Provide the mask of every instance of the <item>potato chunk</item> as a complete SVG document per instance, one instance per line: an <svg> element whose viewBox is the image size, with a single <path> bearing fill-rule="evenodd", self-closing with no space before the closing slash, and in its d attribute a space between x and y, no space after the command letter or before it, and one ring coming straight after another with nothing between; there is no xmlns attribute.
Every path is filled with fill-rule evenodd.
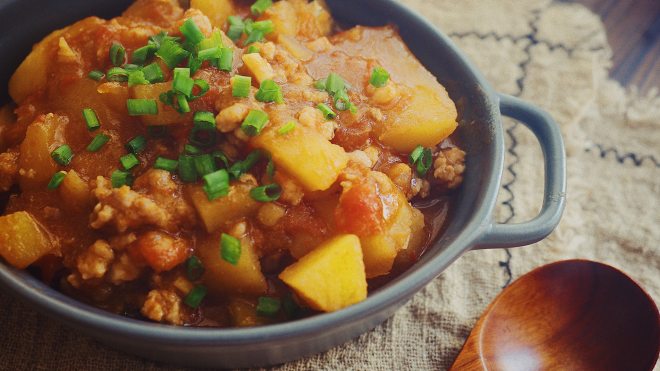
<svg viewBox="0 0 660 371"><path fill-rule="evenodd" d="M8 263L17 268L24 269L42 257L50 252L53 248L50 238L33 217L29 213L21 211L8 215L0 217L0 254Z"/></svg>
<svg viewBox="0 0 660 371"><path fill-rule="evenodd" d="M266 80L272 79L275 77L275 73L272 67L269 62L264 59L260 54L256 53L250 54L245 54L241 57L243 61L251 73L257 80L260 84Z"/></svg>
<svg viewBox="0 0 660 371"><path fill-rule="evenodd" d="M215 233L199 242L197 246L197 253L205 268L205 273L203 277L204 282L210 291L222 295L251 295L256 296L265 294L267 290L267 284L264 276L262 273L259 258L249 238L244 237L240 239L241 243L241 255L237 265L233 265L222 259L220 249L220 233Z"/></svg>
<svg viewBox="0 0 660 371"><path fill-rule="evenodd" d="M188 193L200 217L206 228L207 232L214 233L224 226L229 222L242 218L248 217L256 213L260 207L260 203L254 200L249 193L252 185L241 183L234 183L230 188L229 195L213 200L215 201L209 201L205 191L199 186L189 188Z"/></svg>
<svg viewBox="0 0 660 371"><path fill-rule="evenodd" d="M65 143L64 136L64 129L68 122L66 117L49 114L28 126L25 138L20 147L19 168L19 182L22 190L39 188L44 187L49 181L52 176L58 169L58 165L51 157L51 152L61 145Z"/></svg>
<svg viewBox="0 0 660 371"><path fill-rule="evenodd" d="M79 212L91 208L93 200L88 183L83 180L75 170L69 170L67 173L58 190L61 197L64 201L64 206L70 210L75 212Z"/></svg>
<svg viewBox="0 0 660 371"><path fill-rule="evenodd" d="M279 134L275 128L266 130L260 135L252 139L252 143L255 147L267 150L272 156L273 161L301 184L305 188L309 191L325 190L332 186L343 169L347 166L348 156L342 147L333 144L314 130L299 126L295 130L285 135Z"/></svg>
<svg viewBox="0 0 660 371"><path fill-rule="evenodd" d="M222 28L225 24L229 16L235 14L236 10L233 4L233 1L227 0L191 0L190 7L200 10L205 15L208 17L214 27L218 28Z"/></svg>
<svg viewBox="0 0 660 371"><path fill-rule="evenodd" d="M172 89L172 85L171 81L166 83L159 83L147 85L137 85L132 88L132 98L139 99L152 99L156 101L158 106L158 114L154 115L147 115L141 116L141 120L145 125L154 126L171 125L185 122L190 115L179 114L173 107L165 105L159 100L160 95Z"/></svg>
<svg viewBox="0 0 660 371"><path fill-rule="evenodd" d="M278 277L294 290L307 305L316 310L327 312L335 311L359 302L367 298L367 285L360 241L357 236L348 234L338 236L324 243L292 265L286 268Z"/></svg>

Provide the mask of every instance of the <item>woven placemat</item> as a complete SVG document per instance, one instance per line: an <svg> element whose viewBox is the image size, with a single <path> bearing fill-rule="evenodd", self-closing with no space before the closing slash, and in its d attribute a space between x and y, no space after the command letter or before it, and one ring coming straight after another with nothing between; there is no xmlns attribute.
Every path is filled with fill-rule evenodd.
<svg viewBox="0 0 660 371"><path fill-rule="evenodd" d="M402 0L423 14L454 39L499 91L526 99L550 112L561 126L568 152L568 205L561 225L549 238L538 244L522 248L471 252L461 258L386 322L373 331L328 352L276 368L282 370L436 370L449 368L479 315L496 295L515 278L540 265L567 258L585 258L608 263L628 273L647 289L657 303L660 298L660 206L660 145L660 100L655 92L643 98L607 78L612 57L603 26L598 17L580 5L544 0ZM0 293L0 370L153 370L163 366L112 350L43 316L4 293ZM534 137L520 124L506 120L505 124L507 143L506 169L496 217L502 222L521 222L533 217L540 208L542 191L541 153Z"/></svg>

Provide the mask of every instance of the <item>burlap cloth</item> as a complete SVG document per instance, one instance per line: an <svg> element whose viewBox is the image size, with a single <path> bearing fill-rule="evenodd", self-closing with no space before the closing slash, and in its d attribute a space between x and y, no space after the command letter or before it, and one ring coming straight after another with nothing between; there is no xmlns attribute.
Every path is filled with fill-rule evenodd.
<svg viewBox="0 0 660 371"><path fill-rule="evenodd" d="M630 274L659 302L660 296L660 204L660 99L655 92L644 98L607 78L612 54L600 19L580 5L544 0L404 0L407 4L426 16L454 39L499 91L522 97L549 111L561 126L567 148L568 162L568 205L560 226L549 238L538 244L522 248L471 252L461 258L417 295L393 317L375 330L329 352L283 366L278 370L435 370L449 367L478 317L490 301L512 280L540 265L567 258L586 258L610 264ZM0 293L0 368L4 370L126 370L157 369L164 366L114 351L49 319L4 293ZM540 207L542 184L541 154L535 139L521 124L505 121L508 153L497 218L503 222L521 222L533 217Z"/></svg>

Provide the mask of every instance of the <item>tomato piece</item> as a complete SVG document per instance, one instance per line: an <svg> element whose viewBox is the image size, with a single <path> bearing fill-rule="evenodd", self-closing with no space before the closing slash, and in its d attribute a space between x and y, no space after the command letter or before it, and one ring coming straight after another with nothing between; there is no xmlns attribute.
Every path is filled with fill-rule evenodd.
<svg viewBox="0 0 660 371"><path fill-rule="evenodd" d="M171 236L165 233L153 231L140 235L135 243L139 252L147 263L150 266L157 272L167 271L184 262L189 257L189 250L187 241L183 239Z"/></svg>
<svg viewBox="0 0 660 371"><path fill-rule="evenodd" d="M376 185L372 183L365 183L355 185L344 191L340 198L338 207L335 211L335 223L339 232L355 234L359 236L370 236L382 231L385 223L383 211L383 205L378 193Z"/></svg>

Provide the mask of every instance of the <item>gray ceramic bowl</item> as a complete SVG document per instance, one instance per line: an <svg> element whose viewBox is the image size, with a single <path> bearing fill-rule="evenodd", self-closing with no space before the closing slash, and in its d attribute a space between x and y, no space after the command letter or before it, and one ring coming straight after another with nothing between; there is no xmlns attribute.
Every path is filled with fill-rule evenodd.
<svg viewBox="0 0 660 371"><path fill-rule="evenodd" d="M448 89L453 99L460 101L461 124L457 133L468 154L468 168L464 184L447 230L412 268L382 288L372 293L366 301L337 312L319 315L289 323L246 329L208 329L172 327L125 318L85 305L49 288L25 272L10 268L0 263L0 284L41 311L117 349L163 362L191 366L226 367L241 367L277 364L324 351L372 329L390 316L413 295L433 279L462 254L472 249L510 247L531 244L547 236L557 225L564 207L565 195L565 156L562 140L557 126L547 114L515 98L497 94L448 38L420 17L391 0L327 0L335 17L346 24L379 25L390 23L397 25L410 48L422 62ZM537 136L545 156L545 186L543 207L539 215L530 222L516 225L501 225L493 222L491 213L495 205L503 168L504 145L501 114L520 120ZM0 85L5 86L8 77L35 42L52 30L66 25L88 15L111 17L119 14L131 2L126 0L93 1L89 0L0 0L0 24L4 25L0 38Z"/></svg>

